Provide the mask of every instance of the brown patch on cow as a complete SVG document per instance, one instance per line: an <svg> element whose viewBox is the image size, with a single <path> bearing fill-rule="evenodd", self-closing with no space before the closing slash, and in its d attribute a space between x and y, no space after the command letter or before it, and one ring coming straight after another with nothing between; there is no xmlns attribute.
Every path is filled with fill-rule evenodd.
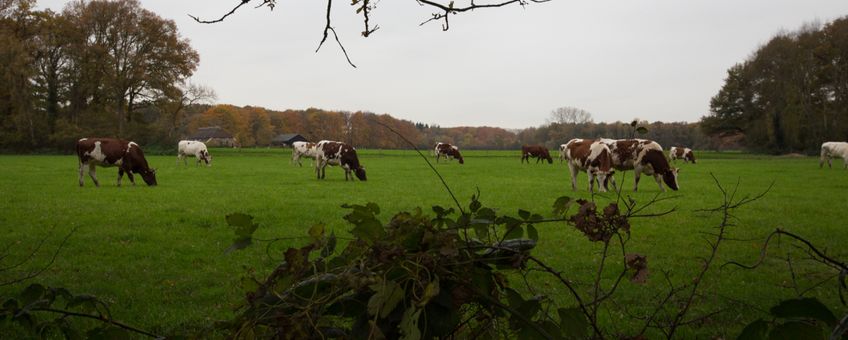
<svg viewBox="0 0 848 340"><path fill-rule="evenodd" d="M547 160L549 164L553 164L553 160L550 155L549 151L546 147L539 145L523 145L522 148L522 157L521 159L522 163L526 160L529 164L529 158L534 156L537 160L537 163L543 159Z"/></svg>
<svg viewBox="0 0 848 340"><path fill-rule="evenodd" d="M642 164L649 164L653 169L655 174L659 174L663 177L663 181L673 190L678 190L675 171L671 168L664 154L659 150L647 150L642 159Z"/></svg>
<svg viewBox="0 0 848 340"><path fill-rule="evenodd" d="M618 140L614 142L615 147L612 151L621 164L617 164L620 166L629 159L635 158L634 152L639 141L633 140Z"/></svg>
<svg viewBox="0 0 848 340"><path fill-rule="evenodd" d="M585 165L588 157L592 151L590 149L593 142L592 140L587 140L583 139L585 140L571 142L567 145L567 149L572 159L579 160L580 164Z"/></svg>
<svg viewBox="0 0 848 340"><path fill-rule="evenodd" d="M595 159L593 159L590 165L597 168L603 172L607 172L611 174L612 172L610 171L612 166L611 161L611 156L605 148L598 155ZM588 153L587 156L588 158Z"/></svg>
<svg viewBox="0 0 848 340"><path fill-rule="evenodd" d="M675 157L678 158L684 158L685 153L685 149L683 148L675 148Z"/></svg>

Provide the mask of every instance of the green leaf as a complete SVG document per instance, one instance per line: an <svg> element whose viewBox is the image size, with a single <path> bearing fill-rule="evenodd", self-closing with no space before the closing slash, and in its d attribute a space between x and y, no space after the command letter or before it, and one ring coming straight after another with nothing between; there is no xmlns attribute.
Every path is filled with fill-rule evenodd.
<svg viewBox="0 0 848 340"><path fill-rule="evenodd" d="M233 213L226 216L226 220L229 225L235 227L244 227L252 225L253 216L242 213Z"/></svg>
<svg viewBox="0 0 848 340"><path fill-rule="evenodd" d="M385 237L385 231L381 223L375 219L369 219L361 221L351 230L351 234L365 241L369 244L373 244Z"/></svg>
<svg viewBox="0 0 848 340"><path fill-rule="evenodd" d="M387 317L403 299L405 293L403 288L394 281L389 280L381 283L368 286L375 292L368 301L367 308L369 315L376 316L383 318Z"/></svg>
<svg viewBox="0 0 848 340"><path fill-rule="evenodd" d="M528 220L530 218L531 214L530 212L522 209L519 209L518 212L519 216L524 220Z"/></svg>
<svg viewBox="0 0 848 340"><path fill-rule="evenodd" d="M638 127L635 131L641 134L644 134L648 132L648 130L647 128L642 126L643 127Z"/></svg>
<svg viewBox="0 0 848 340"><path fill-rule="evenodd" d="M553 211L554 215L560 216L564 214L568 209L573 202L571 198L567 196L561 196L554 201L553 207Z"/></svg>
<svg viewBox="0 0 848 340"><path fill-rule="evenodd" d="M422 310L414 306L410 306L404 313L402 317L401 322L398 327L399 327L401 334L401 339L406 340L417 340L421 339L421 332L418 326L418 322L420 318L420 315Z"/></svg>
<svg viewBox="0 0 848 340"><path fill-rule="evenodd" d="M799 299L793 299L781 301L778 305L771 308L770 311L773 316L784 318L806 318L819 320L825 322L828 326L833 327L836 325L837 321L833 313L824 305L815 298L803 298Z"/></svg>
<svg viewBox="0 0 848 340"><path fill-rule="evenodd" d="M523 228L520 227L522 226L516 226L509 229L509 227L508 227L506 235L504 236L504 240L517 239L522 237L523 235Z"/></svg>
<svg viewBox="0 0 848 340"><path fill-rule="evenodd" d="M767 335L769 326L767 322L761 319L758 319L745 327L737 338L737 340L765 340Z"/></svg>
<svg viewBox="0 0 848 340"><path fill-rule="evenodd" d="M34 283L25 288L19 296L22 306L26 306L34 302L39 300L43 297L47 290L44 286Z"/></svg>
<svg viewBox="0 0 848 340"><path fill-rule="evenodd" d="M323 238L325 229L324 225L319 223L312 226L308 231L309 236L311 237L313 241L318 241Z"/></svg>
<svg viewBox="0 0 848 340"><path fill-rule="evenodd" d="M482 203L479 201L475 199L470 203L469 208L469 210L472 212L476 212L482 207Z"/></svg>
<svg viewBox="0 0 848 340"><path fill-rule="evenodd" d="M539 239L539 237L537 229L531 224L527 226L527 232L528 238L534 240L534 241L538 241Z"/></svg>
<svg viewBox="0 0 848 340"><path fill-rule="evenodd" d="M474 224L473 226L476 235L478 239L484 240L489 237L488 236L489 229L486 224Z"/></svg>
<svg viewBox="0 0 848 340"><path fill-rule="evenodd" d="M331 255L335 250L337 244L337 240L335 235L332 231L329 237L328 236L327 242L325 246L322 250L321 253L321 257L327 257Z"/></svg>
<svg viewBox="0 0 848 340"><path fill-rule="evenodd" d="M234 240L233 244L224 251L225 254L228 254L236 250L240 250L245 248L252 244L252 238L250 237L241 237L243 238L238 238Z"/></svg>
<svg viewBox="0 0 848 340"><path fill-rule="evenodd" d="M437 275L434 280L429 282L425 288L424 293L420 300L417 304L417 306L422 307L426 305L429 301L440 293L440 283Z"/></svg>
<svg viewBox="0 0 848 340"><path fill-rule="evenodd" d="M370 210L374 215L378 215L380 214L380 210L379 206L376 203L370 202L366 204L366 208Z"/></svg>
<svg viewBox="0 0 848 340"><path fill-rule="evenodd" d="M790 321L792 322L787 322L772 328L768 339L773 340L783 340L812 339L825 339L821 329L808 323L797 321Z"/></svg>
<svg viewBox="0 0 848 340"><path fill-rule="evenodd" d="M583 339L588 338L588 332L589 322L579 307L574 307L570 308L561 308L557 310L560 320L560 326L563 334L570 338Z"/></svg>

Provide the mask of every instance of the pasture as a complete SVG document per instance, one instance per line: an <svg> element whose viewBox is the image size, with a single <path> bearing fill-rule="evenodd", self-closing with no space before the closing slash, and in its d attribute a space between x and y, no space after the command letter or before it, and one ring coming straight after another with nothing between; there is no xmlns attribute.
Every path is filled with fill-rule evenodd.
<svg viewBox="0 0 848 340"><path fill-rule="evenodd" d="M157 169L158 187L146 187L137 176L138 186L115 187L117 168L97 168L101 187L96 188L86 174L84 188L77 186L77 156L0 156L0 246L12 245L7 264L23 259L42 237L50 236L40 253L24 267L33 268L48 262L50 253L70 230L77 227L54 264L35 281L101 297L110 303L115 319L164 334L200 327L230 316L243 299L241 277L252 269L262 276L278 263L280 250L301 244L295 239L275 243L267 252L264 242L242 251L224 254L234 237L223 216L238 211L253 215L260 226L256 238L303 237L310 225L323 222L341 238L348 236L342 203L379 203L382 220L388 220L394 212L435 205L452 206L452 200L423 160L411 151L359 150L360 159L368 171L368 182L345 182L342 169L328 167L326 180L317 181L308 159L302 168L289 163L291 151L278 149L212 149L212 167L175 165L176 155L146 155L150 165ZM728 188L740 181L739 195L760 193L774 181L774 187L764 198L738 210L729 236L740 240L723 243L718 261L738 260L751 264L756 258L765 235L778 226L804 236L837 258L848 259L848 172L841 169L841 160L836 160L834 169L819 169L816 157L777 157L730 153L696 152L698 164L675 163L682 168L679 180L682 190L663 194L677 197L648 209L655 212L678 207L670 216L633 220L630 251L647 255L651 274L648 285L640 286L625 282L620 292L622 301L649 302L665 285L660 272L665 269L677 283L686 281L699 267L698 257L709 254L703 232L710 232L719 223L719 216L696 211L717 206L722 202L710 172ZM589 197L585 173L578 176L579 191L571 192L567 167L555 158L554 164L519 164L519 151L463 151L465 164L439 162L436 167L464 205L479 187L483 204L513 215L521 208L550 217L552 204L558 196ZM703 297L699 311L726 304L726 296L767 309L778 300L795 296L786 262L771 258L759 269L750 271L716 266L705 286L716 294ZM597 265L599 248L570 226L561 223L539 225L540 243L535 253L586 290ZM698 334L732 336L759 315L748 309L737 308L715 320L708 319ZM639 193L632 193L633 172L615 174L626 195L647 203L659 190L652 177L642 177ZM800 282L807 287L831 274L814 263L800 260L792 264ZM812 292L842 316L846 311L840 304L833 280ZM533 286L568 304L566 290L548 278L532 277ZM620 327L625 307L602 317L613 327ZM615 198L611 193L595 196L600 204ZM792 248L787 245L771 254L784 256ZM4 294L23 288L19 285L2 288ZM520 277L511 282L520 287Z"/></svg>

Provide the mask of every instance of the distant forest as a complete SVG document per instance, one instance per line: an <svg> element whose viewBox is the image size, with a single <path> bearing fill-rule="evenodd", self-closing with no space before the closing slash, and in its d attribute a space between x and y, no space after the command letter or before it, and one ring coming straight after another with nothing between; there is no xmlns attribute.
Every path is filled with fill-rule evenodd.
<svg viewBox="0 0 848 340"><path fill-rule="evenodd" d="M524 144L543 144L553 149L572 138L627 138L633 136L629 122L595 123L587 111L569 119L557 119L555 110L549 123L514 131L496 127L445 127L395 118L385 113L327 111L318 109L276 111L252 106L214 105L216 97L212 89L189 82L199 62L199 55L178 31L175 23L143 8L137 0L70 2L63 11L35 10L35 0L10 0L0 2L0 150L18 152L37 150L70 151L75 140L85 136L118 137L161 148L173 148L178 140L191 135L200 127L219 126L236 137L242 147L267 146L278 133L298 133L310 140L330 139L345 141L362 148L408 148L406 144L382 125L389 126L423 149L438 141L455 144L464 149L515 149ZM699 123L639 121L648 133L636 137L653 139L666 147L679 146L714 150L743 149L770 152L813 152L823 140L845 140L848 136L848 21L841 19L823 26L809 25L796 32L779 34L743 62L731 68L723 89L712 99L710 112Z"/></svg>

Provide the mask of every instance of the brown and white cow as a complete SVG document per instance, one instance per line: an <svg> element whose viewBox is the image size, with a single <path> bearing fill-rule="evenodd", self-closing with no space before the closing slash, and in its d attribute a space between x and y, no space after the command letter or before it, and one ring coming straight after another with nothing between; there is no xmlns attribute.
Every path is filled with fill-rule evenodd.
<svg viewBox="0 0 848 340"><path fill-rule="evenodd" d="M563 144L562 151L568 161L568 164L571 176L572 189L577 191L577 176L580 170L587 172L589 183L589 191L594 193L594 186L596 177L599 184L599 190L605 193L608 189L608 178L611 179L614 173L612 169L612 157L608 146L600 141L585 139L572 139L567 144Z"/></svg>
<svg viewBox="0 0 848 340"><path fill-rule="evenodd" d="M543 146L539 145L522 145L522 156L521 160L522 164L526 160L529 165L529 157L537 157L537 164L543 159L547 160L550 165L553 161L547 148Z"/></svg>
<svg viewBox="0 0 848 340"><path fill-rule="evenodd" d="M438 163L440 157L444 156L447 160L458 159L459 164L464 164L464 160L459 150L456 146L446 143L439 142L435 144L434 149L434 154L436 162Z"/></svg>
<svg viewBox="0 0 848 340"><path fill-rule="evenodd" d="M131 183L135 185L133 173L140 174L145 183L151 186L156 186L155 169L149 168L143 152L137 144L131 141L109 138L83 138L77 141L76 150L79 161L79 185L83 187L84 168L89 167L89 174L95 185L100 186L96 176L95 166L107 167L118 166L118 172L117 186L120 186L125 171Z"/></svg>
<svg viewBox="0 0 848 340"><path fill-rule="evenodd" d="M300 167L303 164L300 162L300 158L305 157L310 158L314 160L316 157L316 148L317 144L309 142L301 141L296 142L292 143L292 163L297 163Z"/></svg>
<svg viewBox="0 0 848 340"><path fill-rule="evenodd" d="M690 148L676 147L671 147L669 151L669 157L671 160L682 159L684 163L689 162L696 163L695 157L692 150Z"/></svg>
<svg viewBox="0 0 848 340"><path fill-rule="evenodd" d="M848 170L848 143L844 142L826 142L821 145L820 169L826 161L830 168L832 168L832 158L838 157L843 158L844 164L844 168Z"/></svg>
<svg viewBox="0 0 848 340"><path fill-rule="evenodd" d="M353 176L351 172L362 181L367 181L365 169L359 162L355 149L351 146L342 142L323 140L316 144L315 152L316 158L315 167L317 178L321 179L325 178L325 169L327 165L337 165L342 167L345 172L345 180L353 180Z"/></svg>
<svg viewBox="0 0 848 340"><path fill-rule="evenodd" d="M601 141L609 147L612 155L613 167L618 170L634 170L635 183L633 191L637 191L641 174L653 175L661 191L666 191L662 184L664 182L673 190L679 190L677 179L679 169L671 167L663 152L662 147L654 141L641 139L627 139L623 140L601 139ZM616 186L614 179L610 178L614 188Z"/></svg>

